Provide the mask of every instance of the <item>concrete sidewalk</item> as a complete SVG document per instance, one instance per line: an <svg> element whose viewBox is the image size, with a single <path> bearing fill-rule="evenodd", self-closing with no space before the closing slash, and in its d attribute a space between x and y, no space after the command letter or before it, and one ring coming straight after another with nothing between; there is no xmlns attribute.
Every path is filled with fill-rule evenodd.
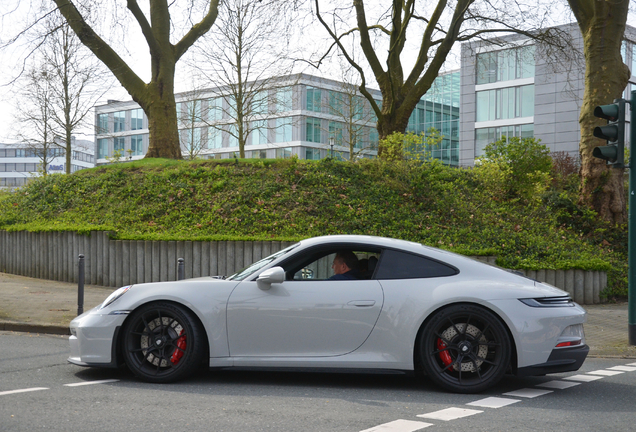
<svg viewBox="0 0 636 432"><path fill-rule="evenodd" d="M69 283L23 277L0 272L0 330L38 333L61 334L69 334L68 325L77 314L77 285ZM590 356L636 358L636 346L628 346L628 320L627 303L585 306L589 316L585 328L587 343L590 347ZM88 310L102 302L115 288L86 285L84 297L84 311Z"/></svg>

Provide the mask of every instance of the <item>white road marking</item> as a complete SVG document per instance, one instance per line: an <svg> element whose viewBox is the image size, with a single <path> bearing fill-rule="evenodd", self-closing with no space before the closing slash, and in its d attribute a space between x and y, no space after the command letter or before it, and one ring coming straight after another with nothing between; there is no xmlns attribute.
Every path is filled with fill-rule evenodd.
<svg viewBox="0 0 636 432"><path fill-rule="evenodd" d="M632 366L636 367L636 363L631 363L629 364L625 365L627 366Z"/></svg>
<svg viewBox="0 0 636 432"><path fill-rule="evenodd" d="M554 392L551 390L543 390L537 389L525 388L519 390L505 393L502 395L516 397L533 398Z"/></svg>
<svg viewBox="0 0 636 432"><path fill-rule="evenodd" d="M636 371L636 367L632 366L622 366L618 365L620 366L616 366L608 368L608 370L614 370L618 371L631 372Z"/></svg>
<svg viewBox="0 0 636 432"><path fill-rule="evenodd" d="M0 396L21 393L30 392L43 390L47 390L50 388L37 387L35 388L31 388L14 390L8 391L0 392Z"/></svg>
<svg viewBox="0 0 636 432"><path fill-rule="evenodd" d="M482 411L452 407L446 409L430 413L417 415L417 417L425 418L429 419L438 420L448 421L470 416L484 412Z"/></svg>
<svg viewBox="0 0 636 432"><path fill-rule="evenodd" d="M555 381L551 381L536 385L536 387L540 387L556 389L565 389L582 384L578 382L569 382L554 380Z"/></svg>
<svg viewBox="0 0 636 432"><path fill-rule="evenodd" d="M624 371L620 371L602 370L595 370L597 371L593 371L587 372L588 374L606 376L612 376L622 374L624 373Z"/></svg>
<svg viewBox="0 0 636 432"><path fill-rule="evenodd" d="M78 383L64 384L64 386L71 387L83 386L88 385L99 384L115 382L116 382L120 381L116 379L110 379L106 380L90 381L82 382Z"/></svg>
<svg viewBox="0 0 636 432"><path fill-rule="evenodd" d="M602 376L584 375L573 375L575 376L571 376L563 378L565 380L588 382L589 382L604 378Z"/></svg>
<svg viewBox="0 0 636 432"><path fill-rule="evenodd" d="M387 423L376 426L369 429L366 429L359 432L412 432L420 430L433 425L433 424L424 422L405 420L400 419Z"/></svg>
<svg viewBox="0 0 636 432"><path fill-rule="evenodd" d="M487 397L489 398L482 399L474 402L468 403L466 405L483 407L490 408L499 408L521 401L517 399L513 399L494 397Z"/></svg>

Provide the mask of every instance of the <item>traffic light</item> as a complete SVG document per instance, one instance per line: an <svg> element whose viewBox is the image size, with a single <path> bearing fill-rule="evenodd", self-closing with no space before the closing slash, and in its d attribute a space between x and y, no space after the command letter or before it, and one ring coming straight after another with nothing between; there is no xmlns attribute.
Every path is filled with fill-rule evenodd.
<svg viewBox="0 0 636 432"><path fill-rule="evenodd" d="M623 99L615 99L613 104L596 106L594 110L594 116L608 120L607 126L594 127L593 136L607 140L607 145L595 147L592 154L595 157L606 160L608 165L611 165L616 168L624 168L625 124L625 105L626 101Z"/></svg>

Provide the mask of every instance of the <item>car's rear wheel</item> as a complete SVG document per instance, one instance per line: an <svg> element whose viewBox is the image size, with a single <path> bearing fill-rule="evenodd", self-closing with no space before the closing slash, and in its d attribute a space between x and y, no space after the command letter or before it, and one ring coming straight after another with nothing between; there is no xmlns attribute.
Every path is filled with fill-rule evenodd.
<svg viewBox="0 0 636 432"><path fill-rule="evenodd" d="M162 383L175 381L184 378L192 373L201 365L204 358L206 345L204 332L199 322L190 311L178 305L165 302L159 302L145 305L133 312L127 321L123 334L123 352L126 364L134 374L145 381Z"/></svg>
<svg viewBox="0 0 636 432"><path fill-rule="evenodd" d="M460 304L450 306L439 311L427 322L421 334L419 344L420 359L424 370L431 380L446 390L459 393L476 393L491 387L501 380L510 363L511 345L508 333L501 321L491 312L479 306L467 304Z"/></svg>

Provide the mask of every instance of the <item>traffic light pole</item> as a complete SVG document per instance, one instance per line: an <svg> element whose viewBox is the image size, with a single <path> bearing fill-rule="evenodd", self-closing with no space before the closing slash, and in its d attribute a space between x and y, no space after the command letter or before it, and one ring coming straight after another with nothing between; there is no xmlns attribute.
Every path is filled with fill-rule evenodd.
<svg viewBox="0 0 636 432"><path fill-rule="evenodd" d="M636 345L636 192L633 190L636 185L636 90L631 92L630 109L631 113L630 124L629 187L629 198L628 203L629 207L628 224L628 336L630 345Z"/></svg>

